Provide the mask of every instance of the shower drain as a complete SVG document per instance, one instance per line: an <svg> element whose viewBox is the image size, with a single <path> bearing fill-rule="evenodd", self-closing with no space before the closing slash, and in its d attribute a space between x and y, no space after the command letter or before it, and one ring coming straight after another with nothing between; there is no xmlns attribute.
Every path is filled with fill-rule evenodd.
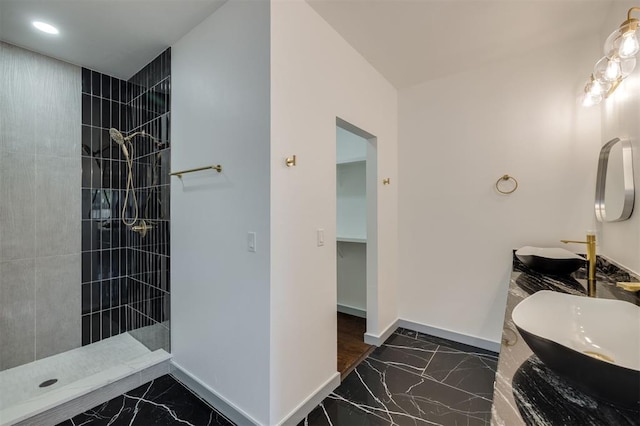
<svg viewBox="0 0 640 426"><path fill-rule="evenodd" d="M40 388L42 388L50 386L54 384L59 380L57 379L49 379L47 380L46 380L39 385Z"/></svg>

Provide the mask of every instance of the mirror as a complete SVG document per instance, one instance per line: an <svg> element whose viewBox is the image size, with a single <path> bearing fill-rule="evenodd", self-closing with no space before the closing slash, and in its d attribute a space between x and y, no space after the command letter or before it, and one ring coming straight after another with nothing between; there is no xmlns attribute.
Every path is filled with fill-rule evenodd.
<svg viewBox="0 0 640 426"><path fill-rule="evenodd" d="M603 146L600 153L597 173L595 205L596 219L601 222L614 222L627 220L633 212L635 196L632 157L632 147L630 141L614 138Z"/></svg>

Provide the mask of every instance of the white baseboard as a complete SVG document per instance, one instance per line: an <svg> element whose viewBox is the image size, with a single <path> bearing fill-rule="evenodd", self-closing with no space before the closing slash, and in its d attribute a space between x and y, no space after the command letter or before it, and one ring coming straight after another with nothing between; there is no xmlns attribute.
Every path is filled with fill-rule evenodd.
<svg viewBox="0 0 640 426"><path fill-rule="evenodd" d="M358 317L362 318L366 318L366 310L347 305L341 304L337 304L337 310L338 312Z"/></svg>
<svg viewBox="0 0 640 426"><path fill-rule="evenodd" d="M397 326L414 331L429 335L446 339L495 352L499 352L501 343L474 336L467 335L445 329L435 327L402 319L397 320Z"/></svg>
<svg viewBox="0 0 640 426"><path fill-rule="evenodd" d="M385 342L398 327L398 319L394 320L380 335L376 335L369 333L365 333L364 338L364 342L371 345L380 346Z"/></svg>
<svg viewBox="0 0 640 426"><path fill-rule="evenodd" d="M379 335L365 333L364 338L365 343L377 346L381 346L389 337L399 327L492 351L499 352L500 348L500 342L496 342L485 339L402 319L396 319ZM261 424L249 415L221 396L179 365L172 361L171 373L195 393L214 407L230 420L239 425L257 425ZM340 374L337 372L301 403L289 414L277 424L282 426L297 425L321 402L334 390L340 385Z"/></svg>
<svg viewBox="0 0 640 426"><path fill-rule="evenodd" d="M220 395L189 372L176 363L172 361L172 369L171 373L181 382L200 397L214 407L221 413L234 423L240 425L245 425L258 426L260 423L254 419L252 417Z"/></svg>
<svg viewBox="0 0 640 426"><path fill-rule="evenodd" d="M173 361L172 366L171 373L186 386L204 400L214 407L227 418L236 424L245 426L246 425L257 426L261 424L249 415L221 396L190 373ZM300 404L278 424L283 426L296 425L302 421L308 414L334 390L340 385L340 375L337 371L311 395Z"/></svg>
<svg viewBox="0 0 640 426"><path fill-rule="evenodd" d="M298 424L318 405L334 390L340 385L340 374L337 372L331 377L312 394L306 399L288 415L277 425L288 426L294 426Z"/></svg>

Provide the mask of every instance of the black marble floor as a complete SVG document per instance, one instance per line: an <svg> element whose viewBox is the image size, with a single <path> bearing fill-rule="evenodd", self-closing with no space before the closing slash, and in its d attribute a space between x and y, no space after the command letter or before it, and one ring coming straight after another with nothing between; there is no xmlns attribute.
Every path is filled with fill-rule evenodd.
<svg viewBox="0 0 640 426"><path fill-rule="evenodd" d="M493 386L498 357L495 353L402 329L398 329L382 346L378 348L353 371L299 426L306 425L483 425L490 424Z"/></svg>
<svg viewBox="0 0 640 426"><path fill-rule="evenodd" d="M140 426L161 425L228 426L233 424L213 408L197 397L171 376L166 375L137 388L58 425L59 426L78 426L82 425L97 426L106 425L104 426L135 425Z"/></svg>
<svg viewBox="0 0 640 426"><path fill-rule="evenodd" d="M299 426L316 425L350 426L367 425L484 425L490 422L494 378L498 359L495 353L399 328L382 346L378 348L344 379L341 385L303 420ZM229 421L170 376L164 376L63 423L57 426L102 425L135 425L139 426L184 424L199 425L232 425Z"/></svg>

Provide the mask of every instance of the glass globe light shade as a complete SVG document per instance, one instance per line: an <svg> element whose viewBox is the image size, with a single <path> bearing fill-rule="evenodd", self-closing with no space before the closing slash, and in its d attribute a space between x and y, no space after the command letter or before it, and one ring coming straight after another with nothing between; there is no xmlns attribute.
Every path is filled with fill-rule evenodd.
<svg viewBox="0 0 640 426"><path fill-rule="evenodd" d="M632 73L635 68L636 64L636 60L635 56L630 58L620 60L621 70L621 76L623 79L627 77Z"/></svg>
<svg viewBox="0 0 640 426"><path fill-rule="evenodd" d="M621 78L622 74L622 69L620 61L617 59L611 59L607 57L603 57L595 65L593 74L595 79L599 81L604 81L613 82Z"/></svg>
<svg viewBox="0 0 640 426"><path fill-rule="evenodd" d="M607 91L603 85L598 81L597 81L592 74L586 84L580 97L582 105L588 107L600 103L604 98Z"/></svg>
<svg viewBox="0 0 640 426"><path fill-rule="evenodd" d="M591 88L592 92L593 90L598 91L604 95L605 94L610 90L613 84L613 83L602 78L600 79L595 78L595 76L592 76L593 80L593 83Z"/></svg>
<svg viewBox="0 0 640 426"><path fill-rule="evenodd" d="M637 54L640 49L640 45L636 35L636 31L630 31L623 35L619 50L619 56L624 59L633 57Z"/></svg>
<svg viewBox="0 0 640 426"><path fill-rule="evenodd" d="M585 93L583 98L582 101L582 105L586 107L589 107L597 104L601 102L604 96L600 95L596 95L591 93Z"/></svg>
<svg viewBox="0 0 640 426"><path fill-rule="evenodd" d="M615 81L621 78L622 73L621 66L619 60L615 59L609 59L607 62L606 67L604 71L604 78L609 81Z"/></svg>
<svg viewBox="0 0 640 426"><path fill-rule="evenodd" d="M637 19L633 18L626 21L607 38L604 47L605 56L610 58L617 57L621 59L627 59L635 56L640 50L640 43L638 39L638 28L640 21Z"/></svg>
<svg viewBox="0 0 640 426"><path fill-rule="evenodd" d="M597 80L592 77L592 80L587 84L585 88L585 92L590 94L597 95L604 95L608 90L611 86L611 83L607 82L603 83Z"/></svg>

